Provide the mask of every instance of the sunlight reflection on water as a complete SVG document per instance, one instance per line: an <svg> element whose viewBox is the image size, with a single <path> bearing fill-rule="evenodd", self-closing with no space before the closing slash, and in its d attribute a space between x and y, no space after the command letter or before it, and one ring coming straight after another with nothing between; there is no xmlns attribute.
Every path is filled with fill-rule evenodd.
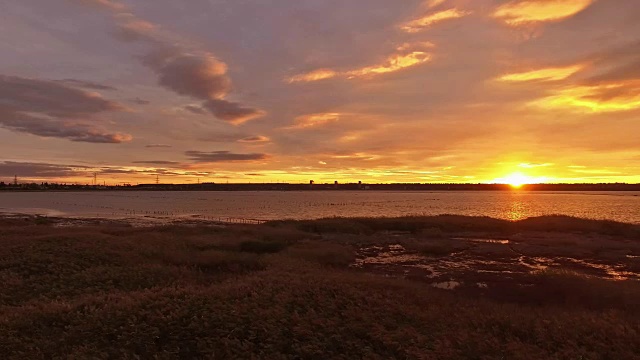
<svg viewBox="0 0 640 360"><path fill-rule="evenodd" d="M28 193L0 192L0 212L35 213L46 215L57 214L72 217L91 217L122 218L137 217L180 218L199 217L204 219L219 217L233 217L253 219L310 219L328 217L366 217L452 214L474 216L485 216L513 220L536 216L558 214L597 219L605 219L636 223L640 223L640 192L598 192L586 193L507 191L467 192L463 191L419 192L350 191L226 192L176 192L104 191L100 192L48 192Z"/></svg>

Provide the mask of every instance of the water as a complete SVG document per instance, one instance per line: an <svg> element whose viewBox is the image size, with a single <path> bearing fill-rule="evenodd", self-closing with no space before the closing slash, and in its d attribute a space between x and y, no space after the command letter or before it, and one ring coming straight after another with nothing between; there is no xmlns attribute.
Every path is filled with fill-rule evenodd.
<svg viewBox="0 0 640 360"><path fill-rule="evenodd" d="M278 219L308 219L339 216L344 217L365 217L454 214L492 217L513 220L542 215L559 214L596 219L606 219L640 224L640 192L530 192L524 191L468 192L395 192L361 191L237 192L188 192L102 191L98 192L0 192L0 212L36 214L52 216L120 218L143 217L164 219L169 218L209 218L230 217L265 220Z"/></svg>

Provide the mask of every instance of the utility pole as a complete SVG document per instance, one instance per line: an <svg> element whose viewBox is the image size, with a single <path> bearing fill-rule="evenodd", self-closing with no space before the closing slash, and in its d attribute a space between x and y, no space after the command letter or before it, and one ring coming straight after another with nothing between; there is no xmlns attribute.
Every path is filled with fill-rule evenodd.
<svg viewBox="0 0 640 360"><path fill-rule="evenodd" d="M94 172L93 176L94 175L93 183L95 183L92 185L97 186L97 172Z"/></svg>
<svg viewBox="0 0 640 360"><path fill-rule="evenodd" d="M16 174L14 177L14 185L17 186L18 184L18 178Z"/></svg>

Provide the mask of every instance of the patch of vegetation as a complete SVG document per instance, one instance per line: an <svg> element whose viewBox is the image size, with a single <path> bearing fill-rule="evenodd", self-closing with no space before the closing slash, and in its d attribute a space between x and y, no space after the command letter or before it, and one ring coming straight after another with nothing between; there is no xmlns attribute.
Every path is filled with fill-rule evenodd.
<svg viewBox="0 0 640 360"><path fill-rule="evenodd" d="M210 226L139 228L82 227L60 228L19 220L0 225L0 347L3 359L60 358L147 358L170 359L218 358L425 359L501 359L633 359L640 353L640 314L634 305L640 295L638 282L612 282L564 273L546 272L532 275L528 287L505 283L504 289L483 296L441 291L421 282L379 276L348 268L356 257L351 242L330 241L316 234L341 232L370 234L398 231L410 231L424 252L444 254L459 246L442 235L458 229L487 231L495 224L499 231L516 231L511 223L493 220L482 226L480 218L439 217L386 219L378 223L371 219L349 220L333 219L310 222L283 222L252 226ZM586 226L572 220L566 230L619 232L604 225ZM525 224L539 230L545 222Z"/></svg>
<svg viewBox="0 0 640 360"><path fill-rule="evenodd" d="M317 233L373 234L377 232L392 231L398 231L416 234L427 231L440 236L444 233L463 232L481 232L495 234L513 234L525 231L564 232L590 233L633 238L640 238L640 225L604 220L592 220L560 215L543 216L514 221L503 220L486 217L479 217L455 215L439 215L437 216L413 216L394 218L329 218L316 220L286 221L275 221L267 223L272 226L292 226L300 230Z"/></svg>
<svg viewBox="0 0 640 360"><path fill-rule="evenodd" d="M244 241L240 243L240 251L245 252L260 254L276 253L286 248L288 244L283 242L267 241Z"/></svg>

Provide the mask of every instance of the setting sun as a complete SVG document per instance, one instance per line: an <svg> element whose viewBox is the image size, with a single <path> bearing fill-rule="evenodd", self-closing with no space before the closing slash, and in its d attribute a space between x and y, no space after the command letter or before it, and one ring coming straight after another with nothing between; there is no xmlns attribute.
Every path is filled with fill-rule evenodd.
<svg viewBox="0 0 640 360"><path fill-rule="evenodd" d="M528 184L540 183L545 181L544 178L537 178L533 177L517 172L508 175L504 177L495 179L494 182L496 183L507 184L514 188L521 188L523 185Z"/></svg>

